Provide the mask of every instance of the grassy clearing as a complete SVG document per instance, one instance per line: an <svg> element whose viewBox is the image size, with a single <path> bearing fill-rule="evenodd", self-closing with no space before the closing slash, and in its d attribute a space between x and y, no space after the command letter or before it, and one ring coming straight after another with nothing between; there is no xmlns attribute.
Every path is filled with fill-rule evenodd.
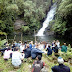
<svg viewBox="0 0 72 72"><path fill-rule="evenodd" d="M20 68L16 69L14 69L11 63L11 59L7 60L9 61L5 61L4 62L3 57L0 56L0 72L31 72L32 68L31 69L30 66L31 64L31 68L32 66L32 64L34 60L31 60L30 58L25 62L23 62ZM42 60L45 62L47 71L50 72L51 72L51 67L55 65L58 65L56 61L55 63L55 60L53 61L51 56L47 57L49 56L43 54ZM63 63L67 66L69 66L71 71L72 72L72 66L67 62ZM54 55L53 53L52 57Z"/></svg>

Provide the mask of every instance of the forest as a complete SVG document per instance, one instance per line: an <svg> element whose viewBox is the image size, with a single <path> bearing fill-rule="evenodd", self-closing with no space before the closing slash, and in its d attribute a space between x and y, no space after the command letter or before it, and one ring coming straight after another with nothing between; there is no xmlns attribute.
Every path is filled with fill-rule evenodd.
<svg viewBox="0 0 72 72"><path fill-rule="evenodd" d="M27 34L31 34L32 33L33 35L34 30L38 31L41 27L44 20L45 20L47 12L48 12L52 4L55 2L57 3L57 10L55 15L55 19L53 20L54 24L52 27L52 28L55 33L53 34L58 35L71 39L72 33L71 34L72 30L72 20L71 22L72 16L72 0L0 0L0 31L1 33L6 32L3 34L7 33L5 34L9 35L13 34L14 30L15 32L14 25L15 21L21 19L19 20L23 20L25 24L26 25L21 25L21 29L20 27L17 31L20 31Z"/></svg>
<svg viewBox="0 0 72 72"><path fill-rule="evenodd" d="M53 30L54 30L56 35L60 35L67 38L72 39L72 0L62 0L62 1L59 5L57 10L54 22L55 22L54 27L53 25Z"/></svg>
<svg viewBox="0 0 72 72"><path fill-rule="evenodd" d="M21 26L20 30L25 33L28 32L33 32L34 28L36 30L38 30L41 26L42 19L46 16L46 9L50 9L49 8L51 4L51 0L0 0L0 30L1 32L5 32L9 35L14 32L14 22L18 19L19 19L23 20L26 24L26 26L22 25L24 26Z"/></svg>

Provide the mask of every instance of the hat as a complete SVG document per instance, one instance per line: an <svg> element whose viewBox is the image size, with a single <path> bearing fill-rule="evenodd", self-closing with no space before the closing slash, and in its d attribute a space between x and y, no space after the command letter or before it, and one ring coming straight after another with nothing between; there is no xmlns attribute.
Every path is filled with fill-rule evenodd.
<svg viewBox="0 0 72 72"><path fill-rule="evenodd" d="M64 62L63 58L62 57L58 57L58 62L59 64L63 64Z"/></svg>

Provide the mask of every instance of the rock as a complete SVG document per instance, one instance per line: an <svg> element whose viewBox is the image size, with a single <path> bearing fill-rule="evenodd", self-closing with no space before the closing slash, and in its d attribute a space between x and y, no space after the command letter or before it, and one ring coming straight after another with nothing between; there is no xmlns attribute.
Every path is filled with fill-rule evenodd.
<svg viewBox="0 0 72 72"><path fill-rule="evenodd" d="M15 21L14 26L14 30L17 30L21 28L21 26L23 26L27 24L22 20L19 19Z"/></svg>

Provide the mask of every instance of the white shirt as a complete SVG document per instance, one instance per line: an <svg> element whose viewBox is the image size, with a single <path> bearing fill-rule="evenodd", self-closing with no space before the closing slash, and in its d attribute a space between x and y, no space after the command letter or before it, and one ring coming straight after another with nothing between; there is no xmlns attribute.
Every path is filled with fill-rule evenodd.
<svg viewBox="0 0 72 72"><path fill-rule="evenodd" d="M57 46L60 47L60 42L56 42Z"/></svg>
<svg viewBox="0 0 72 72"><path fill-rule="evenodd" d="M12 63L14 66L18 66L21 65L21 59L23 59L23 58L20 52L16 51L14 53L13 51L12 58Z"/></svg>
<svg viewBox="0 0 72 72"><path fill-rule="evenodd" d="M10 50L6 51L8 50L5 50L3 58L5 59L9 59L10 58L10 54L14 52Z"/></svg>
<svg viewBox="0 0 72 72"><path fill-rule="evenodd" d="M49 44L47 44L46 46L46 50L48 48Z"/></svg>
<svg viewBox="0 0 72 72"><path fill-rule="evenodd" d="M43 50L44 49L44 45L42 44L40 44L39 47L40 50Z"/></svg>
<svg viewBox="0 0 72 72"><path fill-rule="evenodd" d="M20 52L24 52L23 51L25 47L25 45L21 45L20 48Z"/></svg>

